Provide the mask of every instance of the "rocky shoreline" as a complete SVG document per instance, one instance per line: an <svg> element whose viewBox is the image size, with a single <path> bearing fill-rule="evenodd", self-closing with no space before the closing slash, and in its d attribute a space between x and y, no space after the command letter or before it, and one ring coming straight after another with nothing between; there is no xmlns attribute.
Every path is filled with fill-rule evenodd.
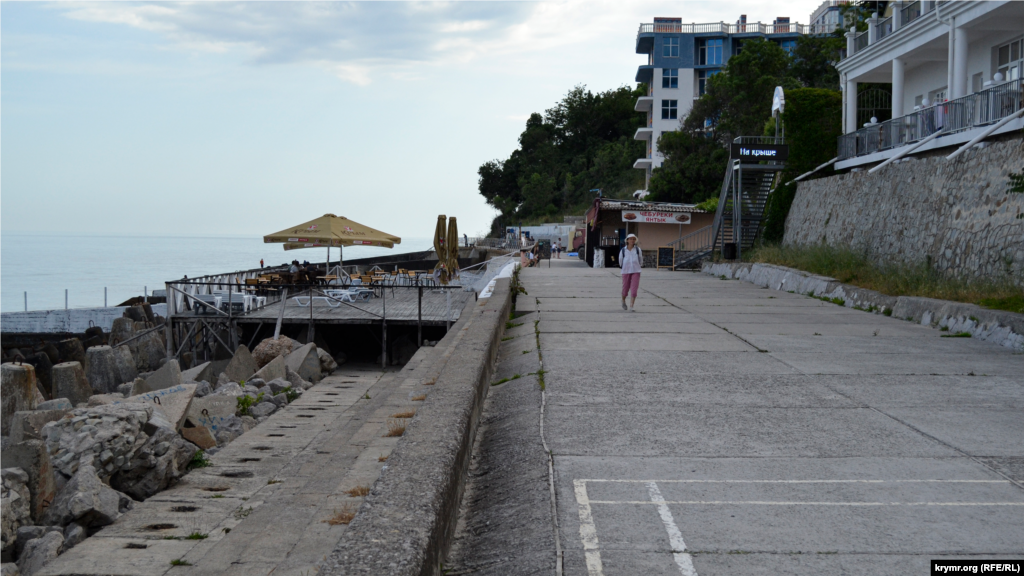
<svg viewBox="0 0 1024 576"><path fill-rule="evenodd" d="M49 561L78 544L104 526L110 525L134 505L174 485L189 469L205 466L206 457L255 427L338 367L338 360L312 343L304 345L284 337L264 340L251 351L241 345L230 359L206 362L182 371L177 359L167 360L162 321L146 304L125 309L124 317L115 320L109 336L95 330L84 340L74 338L29 349L3 350L2 379L2 575L33 575Z"/></svg>

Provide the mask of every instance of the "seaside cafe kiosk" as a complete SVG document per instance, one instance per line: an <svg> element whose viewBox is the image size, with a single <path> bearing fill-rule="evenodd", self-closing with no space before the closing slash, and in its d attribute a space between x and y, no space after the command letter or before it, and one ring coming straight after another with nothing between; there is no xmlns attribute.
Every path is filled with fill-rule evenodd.
<svg viewBox="0 0 1024 576"><path fill-rule="evenodd" d="M666 246L691 232L712 224L715 214L698 209L694 205L669 203L616 200L597 198L586 213L586 263L592 267L619 267L618 258L620 247L625 244L625 237L631 233L636 235L643 254L645 267L653 267L657 260L658 248Z"/></svg>

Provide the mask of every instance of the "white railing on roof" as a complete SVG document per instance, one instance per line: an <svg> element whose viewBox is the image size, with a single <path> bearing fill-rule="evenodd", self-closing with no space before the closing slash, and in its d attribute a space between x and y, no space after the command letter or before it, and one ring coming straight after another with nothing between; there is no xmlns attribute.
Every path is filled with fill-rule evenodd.
<svg viewBox="0 0 1024 576"><path fill-rule="evenodd" d="M758 22L754 23L727 23L723 22L711 23L660 23L641 23L637 34L654 33L683 33L692 34L711 33L732 34L755 33L770 35L775 34L795 33L800 34L825 34L830 33L837 28L839 24L827 24L811 25L794 23L767 24Z"/></svg>

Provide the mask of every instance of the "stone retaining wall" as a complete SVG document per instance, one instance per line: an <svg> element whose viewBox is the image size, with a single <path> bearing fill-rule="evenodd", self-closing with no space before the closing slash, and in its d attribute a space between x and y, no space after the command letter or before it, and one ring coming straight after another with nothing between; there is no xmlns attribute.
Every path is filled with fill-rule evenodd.
<svg viewBox="0 0 1024 576"><path fill-rule="evenodd" d="M993 278L1010 276L1017 285L1024 286L1024 194L1009 193L1008 173L1024 171L1024 141L1019 137L995 142L984 148L970 150L950 162L945 159L948 149L941 155L908 158L888 166L876 173L855 172L800 183L786 222L784 244L828 244L866 250L883 262L923 262L929 257L936 269L956 276Z"/></svg>
<svg viewBox="0 0 1024 576"><path fill-rule="evenodd" d="M815 275L783 266L755 263L705 263L701 271L711 275L750 282L763 287L842 301L843 306L946 329L951 333L969 332L973 337L993 342L1020 351L1024 351L1024 315L982 308L975 305L920 297L892 296L842 283L833 278Z"/></svg>
<svg viewBox="0 0 1024 576"><path fill-rule="evenodd" d="M508 279L498 279L492 298L468 304L449 335L462 338L438 377L434 389L407 428L400 441L388 458L388 463L334 551L320 565L318 575L438 575L452 539L477 427L503 331L511 306Z"/></svg>

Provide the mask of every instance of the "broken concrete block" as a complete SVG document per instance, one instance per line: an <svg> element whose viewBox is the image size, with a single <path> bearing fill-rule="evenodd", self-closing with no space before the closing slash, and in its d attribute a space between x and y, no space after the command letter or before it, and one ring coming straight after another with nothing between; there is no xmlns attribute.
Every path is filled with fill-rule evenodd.
<svg viewBox="0 0 1024 576"><path fill-rule="evenodd" d="M42 440L41 433L42 429L47 423L61 419L70 411L71 408L69 404L66 409L50 410L40 410L16 412L12 417L10 436L11 441L16 443L26 440Z"/></svg>
<svg viewBox="0 0 1024 576"><path fill-rule="evenodd" d="M2 512L0 512L0 522L2 522L2 537L0 537L4 558L13 553L13 547L17 539L17 532L19 528L31 523L30 492L28 488L29 478L28 474L20 468L4 468L0 473L2 477L2 493L0 493L0 502L2 502Z"/></svg>
<svg viewBox="0 0 1024 576"><path fill-rule="evenodd" d="M131 382L136 378L138 374L136 366L136 362L128 346L122 345L114 348L115 356L115 360L120 376L121 383Z"/></svg>
<svg viewBox="0 0 1024 576"><path fill-rule="evenodd" d="M95 394L88 399L87 406L92 407L112 404L124 400L123 394L119 392L115 392L110 394Z"/></svg>
<svg viewBox="0 0 1024 576"><path fill-rule="evenodd" d="M196 445L203 450L207 450L216 446L217 444L216 440L210 429L204 426L197 426L195 427L188 427L182 428L181 433L182 437Z"/></svg>
<svg viewBox="0 0 1024 576"><path fill-rule="evenodd" d="M55 398L67 398L73 406L86 401L94 392L85 376L85 372L80 363L76 361L59 363L53 367L53 394Z"/></svg>
<svg viewBox="0 0 1024 576"><path fill-rule="evenodd" d="M197 386L195 397L203 397L208 395L213 392L212 388L207 381L198 381Z"/></svg>
<svg viewBox="0 0 1024 576"><path fill-rule="evenodd" d="M321 373L325 376L334 372L337 368L338 364L328 352L327 350L318 347L317 352L320 362Z"/></svg>
<svg viewBox="0 0 1024 576"><path fill-rule="evenodd" d="M322 378L321 363L315 345L311 343L304 345L290 353L285 359L286 366L297 373L302 379L317 382Z"/></svg>
<svg viewBox="0 0 1024 576"><path fill-rule="evenodd" d="M19 572L23 576L31 576L41 569L46 563L57 557L62 550L64 539L60 532L48 532L41 537L31 540L26 544L18 563Z"/></svg>
<svg viewBox="0 0 1024 576"><path fill-rule="evenodd" d="M53 467L66 479L72 478L81 464L89 464L96 468L102 480L106 481L112 475L148 462L148 457L138 453L149 438L144 429L153 418L154 404L125 403L123 396L117 405L105 405L75 409L66 418L46 424L41 433L52 456Z"/></svg>
<svg viewBox="0 0 1024 576"><path fill-rule="evenodd" d="M229 363L223 372L226 374L230 381L239 382L250 379L259 368L248 349L244 345L240 345Z"/></svg>
<svg viewBox="0 0 1024 576"><path fill-rule="evenodd" d="M8 442L0 453L0 468L21 468L29 477L28 487L30 495L30 511L34 522L40 521L47 506L53 499L56 493L54 471L46 444L40 440L25 440L20 442Z"/></svg>
<svg viewBox="0 0 1024 576"><path fill-rule="evenodd" d="M78 523L72 523L67 526L64 531L64 540L63 553L85 540L88 535L86 527Z"/></svg>
<svg viewBox="0 0 1024 576"><path fill-rule="evenodd" d="M182 379L179 365L177 359L170 359L164 366L157 370L147 378L142 386L138 387L133 387L133 395L152 392L182 384Z"/></svg>
<svg viewBox="0 0 1024 576"><path fill-rule="evenodd" d="M286 365L284 357L277 357L273 359L256 373L255 377L259 378L266 382L268 382L276 378L284 378L285 376Z"/></svg>
<svg viewBox="0 0 1024 576"><path fill-rule="evenodd" d="M186 416L187 420L196 427L204 427L210 430L215 436L234 419L237 408L237 396L217 394L199 398L194 398Z"/></svg>
<svg viewBox="0 0 1024 576"><path fill-rule="evenodd" d="M122 396L127 397L131 396L133 390L135 386L135 382L121 384L118 388L118 393L122 394Z"/></svg>
<svg viewBox="0 0 1024 576"><path fill-rule="evenodd" d="M216 375L213 371L213 362L206 362L197 366L181 372L182 383L187 383L204 381L211 382L216 380Z"/></svg>
<svg viewBox="0 0 1024 576"><path fill-rule="evenodd" d="M110 347L101 345L89 348L86 352L88 362L87 379L93 391L98 394L105 394L116 392L119 385L123 383L114 350Z"/></svg>
<svg viewBox="0 0 1024 576"><path fill-rule="evenodd" d="M78 362L84 369L86 360L85 350L81 342L77 337L57 342L55 346L59 354L59 358L62 363L73 362Z"/></svg>
<svg viewBox="0 0 1024 576"><path fill-rule="evenodd" d="M0 366L0 396L2 396L2 413L0 413L0 428L5 436L9 434L11 418L15 412L28 410L32 410L37 406L38 392L36 388L35 368L29 364L21 364L7 363Z"/></svg>
<svg viewBox="0 0 1024 576"><path fill-rule="evenodd" d="M111 524L133 505L131 499L106 485L100 480L94 467L90 465L82 465L75 474L57 494L54 500L47 510L43 520L44 524L65 526L74 521L89 527L101 527Z"/></svg>
<svg viewBox="0 0 1024 576"><path fill-rule="evenodd" d="M277 411L278 406L272 402L268 401L264 401L249 409L249 412L252 417L257 418L268 416Z"/></svg>
<svg viewBox="0 0 1024 576"><path fill-rule="evenodd" d="M191 405L197 384L180 384L172 387L161 389L156 391L129 397L112 404L127 403L137 403L152 404L158 406L175 430L179 430Z"/></svg>
<svg viewBox="0 0 1024 576"><path fill-rule="evenodd" d="M223 446L229 443L241 435L246 431L243 426L243 419L233 415L229 418L225 419L223 423L214 432L215 437L219 446Z"/></svg>
<svg viewBox="0 0 1024 576"><path fill-rule="evenodd" d="M75 408L67 398L55 398L55 399L46 401L37 405L35 410L70 410Z"/></svg>
<svg viewBox="0 0 1024 576"><path fill-rule="evenodd" d="M243 388L236 383L228 382L217 387L212 394L216 396L230 396L235 397L242 396L244 392Z"/></svg>
<svg viewBox="0 0 1024 576"><path fill-rule="evenodd" d="M259 367L267 366L274 358L288 354L299 345L286 336L279 336L278 339L268 338L260 342L253 351L253 357Z"/></svg>
<svg viewBox="0 0 1024 576"><path fill-rule="evenodd" d="M198 448L178 435L173 429L161 427L154 430L144 445L135 452L128 467L111 476L111 486L137 500L143 500L169 487L187 472L188 464Z"/></svg>
<svg viewBox="0 0 1024 576"><path fill-rule="evenodd" d="M306 390L312 387L313 383L302 378L295 372L290 369L286 369L286 379L290 384L293 390Z"/></svg>

